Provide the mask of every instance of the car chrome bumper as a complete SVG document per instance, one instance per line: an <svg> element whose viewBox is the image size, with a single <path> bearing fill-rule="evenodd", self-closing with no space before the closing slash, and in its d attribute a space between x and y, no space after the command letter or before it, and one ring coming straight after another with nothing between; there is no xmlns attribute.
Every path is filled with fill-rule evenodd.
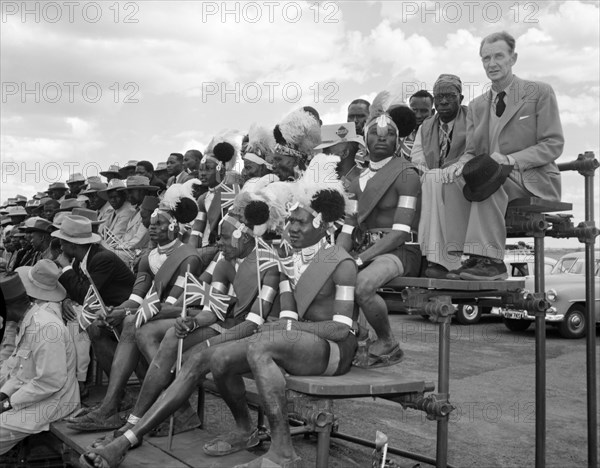
<svg viewBox="0 0 600 468"><path fill-rule="evenodd" d="M532 321L536 319L534 315L529 315L526 311L518 310L510 310L499 308L499 315L505 318L516 320L528 320ZM546 322L559 322L564 320L564 314L559 314L554 307L550 307L546 312L545 319Z"/></svg>

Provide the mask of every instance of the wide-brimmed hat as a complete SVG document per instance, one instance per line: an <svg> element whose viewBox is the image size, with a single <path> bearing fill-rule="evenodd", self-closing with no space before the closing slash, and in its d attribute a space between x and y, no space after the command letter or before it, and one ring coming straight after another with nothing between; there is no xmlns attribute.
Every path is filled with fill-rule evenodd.
<svg viewBox="0 0 600 468"><path fill-rule="evenodd" d="M28 200L25 206L26 212L27 210L32 211L36 209L40 206L40 202L39 199L30 199L32 200Z"/></svg>
<svg viewBox="0 0 600 468"><path fill-rule="evenodd" d="M108 198L108 192L112 190L120 190L126 188L126 184L124 180L115 178L113 178L108 183L106 188L97 192L98 196L106 201Z"/></svg>
<svg viewBox="0 0 600 468"><path fill-rule="evenodd" d="M130 160L120 169L124 169L132 167L136 168L138 161L136 160Z"/></svg>
<svg viewBox="0 0 600 468"><path fill-rule="evenodd" d="M512 165L501 165L488 155L481 155L469 160L465 165L462 173L466 184L462 191L467 200L476 202L483 201L496 192L501 185L505 182L512 170Z"/></svg>
<svg viewBox="0 0 600 468"><path fill-rule="evenodd" d="M66 298L66 289L58 282L61 272L53 261L46 259L41 259L33 267L26 266L20 267L15 270L18 274L28 296L44 301L59 302Z"/></svg>
<svg viewBox="0 0 600 468"><path fill-rule="evenodd" d="M87 218L91 221L92 225L98 225L104 222L106 220L98 220L98 216L96 211L90 209L82 208L74 208L71 214L71 215L78 216L82 216Z"/></svg>
<svg viewBox="0 0 600 468"><path fill-rule="evenodd" d="M75 198L68 198L60 202L60 206L58 211L70 211L75 208L83 206L82 205L82 203Z"/></svg>
<svg viewBox="0 0 600 468"><path fill-rule="evenodd" d="M51 184L50 184L48 188L48 191L55 190L62 190L66 191L69 189L68 188L65 183L61 182L55 182Z"/></svg>
<svg viewBox="0 0 600 468"><path fill-rule="evenodd" d="M33 196L33 199L41 200L42 198L47 197L47 192L37 192L36 195Z"/></svg>
<svg viewBox="0 0 600 468"><path fill-rule="evenodd" d="M9 206L8 209L8 213L7 213L9 217L23 216L27 216L28 215L24 207L23 207L19 205L15 206Z"/></svg>
<svg viewBox="0 0 600 468"><path fill-rule="evenodd" d="M101 236L92 232L92 223L87 217L73 215L71 214L63 219L59 230L52 233L52 236L76 244L89 244L101 242Z"/></svg>
<svg viewBox="0 0 600 468"><path fill-rule="evenodd" d="M24 227L22 230L27 233L28 232L37 232L50 233L53 226L51 222L43 218L39 217L33 217L25 221Z"/></svg>
<svg viewBox="0 0 600 468"><path fill-rule="evenodd" d="M100 174L101 175L108 178L109 176L116 177L120 177L119 169L120 169L118 165L110 165L108 169L105 171L101 171Z"/></svg>
<svg viewBox="0 0 600 468"><path fill-rule="evenodd" d="M343 142L355 142L364 147L365 143L363 137L357 134L356 131L355 122L346 122L344 123L321 126L321 143L315 147L315 150L327 148Z"/></svg>
<svg viewBox="0 0 600 468"><path fill-rule="evenodd" d="M80 173L75 173L71 174L67 181L66 181L68 185L70 184L84 182L86 181L85 177Z"/></svg>
<svg viewBox="0 0 600 468"><path fill-rule="evenodd" d="M28 199L27 198L26 196L22 195L17 195L15 198L15 203L19 204L20 203L26 203Z"/></svg>
<svg viewBox="0 0 600 468"><path fill-rule="evenodd" d="M20 278L20 275L15 273L4 275L0 275L0 289L4 298L4 300L7 305L12 303L16 300L21 298L27 295L26 290Z"/></svg>
<svg viewBox="0 0 600 468"><path fill-rule="evenodd" d="M84 190L80 192L81 195L85 195L98 192L99 191L106 189L107 185L107 184L98 180L99 181L93 180L89 180L92 178L88 178L88 183L84 189Z"/></svg>
<svg viewBox="0 0 600 468"><path fill-rule="evenodd" d="M167 169L167 163L165 162L159 162L155 168L154 171L155 174L159 172L166 171Z"/></svg>
<svg viewBox="0 0 600 468"><path fill-rule="evenodd" d="M128 177L126 181L126 186L117 190L145 189L150 191L154 190L154 191L159 189L159 187L149 185L149 181L148 177L138 175L134 175Z"/></svg>

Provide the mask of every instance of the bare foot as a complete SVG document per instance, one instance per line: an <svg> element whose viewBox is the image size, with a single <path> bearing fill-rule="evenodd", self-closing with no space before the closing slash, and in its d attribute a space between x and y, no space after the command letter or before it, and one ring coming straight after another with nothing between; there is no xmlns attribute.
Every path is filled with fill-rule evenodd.
<svg viewBox="0 0 600 468"><path fill-rule="evenodd" d="M129 440L124 437L119 437L105 447L95 448L82 455L79 460L82 466L89 468L116 468L122 463L127 453L130 444Z"/></svg>

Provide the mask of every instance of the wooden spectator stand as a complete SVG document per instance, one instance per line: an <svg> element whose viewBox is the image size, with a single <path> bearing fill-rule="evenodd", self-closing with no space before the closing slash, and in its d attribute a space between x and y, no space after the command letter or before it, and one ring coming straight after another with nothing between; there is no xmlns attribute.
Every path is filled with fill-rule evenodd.
<svg viewBox="0 0 600 468"><path fill-rule="evenodd" d="M585 177L585 221L574 226L569 215L555 213L572 210L570 203L550 202L537 198L517 199L509 205L506 218L507 237L533 237L535 257L535 291L524 291L524 280L514 279L503 281L458 281L423 278L397 278L382 288L381 294L391 308L413 314L428 315L430 320L438 324L439 335L437 392L432 382L398 376L381 370L367 370L354 368L346 375L331 377L304 377L286 376L291 430L294 435L312 433L317 435L316 468L329 467L329 449L331 437L341 439L373 448L375 443L339 432L333 401L346 398L377 397L425 412L428 418L437 421L436 459L390 447L387 452L443 468L452 466L448 464L448 418L454 408L450 401L450 322L455 310L454 304L474 304L524 309L535 315L536 395L535 453L536 467L545 467L546 427L546 333L545 314L549 305L545 297L544 270L544 240L546 236L561 238L577 237L586 247L586 316L587 322L586 354L588 425L588 466L597 467L597 387L596 376L594 296L594 243L599 232L594 222L594 173L600 165L592 152L587 152L571 162L559 165L560 171L575 170ZM207 438L215 428L206 427L205 431L194 431L176 436L174 452L167 451L165 442L150 439L139 449L132 451L122 466L126 468L159 464L184 467L207 466L200 449L202 437ZM76 434L66 428L63 422L51 424L51 432L75 453L74 460L96 436L91 434ZM209 380L199 389L198 414L204 422L205 391L216 392L215 384ZM258 400L254 382L247 378L247 397L252 404L257 405ZM224 466L246 461L255 455L243 451L237 460L223 460ZM260 409L258 423L264 438L269 438Z"/></svg>

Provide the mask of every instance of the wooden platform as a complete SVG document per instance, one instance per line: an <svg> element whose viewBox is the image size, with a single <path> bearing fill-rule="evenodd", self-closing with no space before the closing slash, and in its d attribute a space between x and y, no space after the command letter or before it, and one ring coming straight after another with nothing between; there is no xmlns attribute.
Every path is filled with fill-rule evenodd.
<svg viewBox="0 0 600 468"><path fill-rule="evenodd" d="M524 288L525 284L524 279L512 279L500 281L473 281L457 280L435 279L423 277L398 277L386 284L383 288L388 289L412 287L418 288L448 290L461 291L513 291L517 289Z"/></svg>

